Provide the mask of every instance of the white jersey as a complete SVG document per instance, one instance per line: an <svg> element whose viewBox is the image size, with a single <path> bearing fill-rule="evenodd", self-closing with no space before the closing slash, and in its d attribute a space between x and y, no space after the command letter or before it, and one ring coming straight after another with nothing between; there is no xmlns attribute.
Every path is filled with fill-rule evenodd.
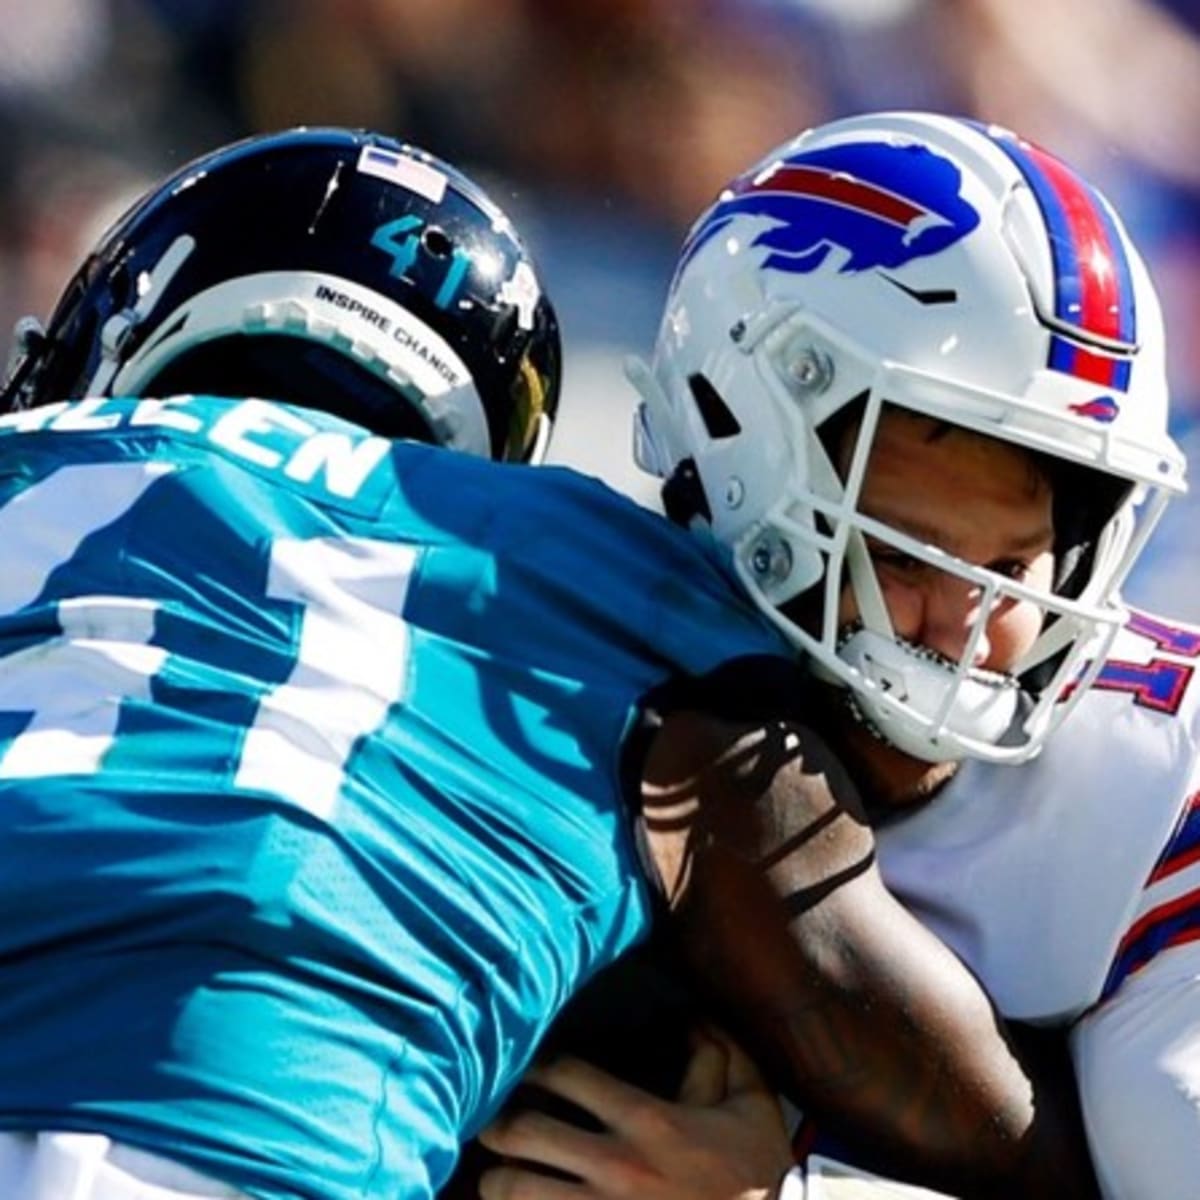
<svg viewBox="0 0 1200 1200"><path fill-rule="evenodd" d="M1035 761L1019 767L969 762L932 803L878 831L881 869L891 889L976 971L1006 1017L1046 1023L1074 1023L1071 1040L1088 1132L1105 1196L1113 1200L1194 1200L1200 1188L1200 687L1194 676L1200 657L1200 631L1135 612L1091 690Z"/></svg>
<svg viewBox="0 0 1200 1200"><path fill-rule="evenodd" d="M978 973L1007 1017L1056 1022L1081 1015L1165 944L1200 932L1200 854L1188 855L1186 813L1200 780L1200 684L1191 685L1200 652L1200 633L1135 614L1095 684L1036 760L1018 767L967 761L949 786L924 808L877 831L881 868L889 887Z"/></svg>

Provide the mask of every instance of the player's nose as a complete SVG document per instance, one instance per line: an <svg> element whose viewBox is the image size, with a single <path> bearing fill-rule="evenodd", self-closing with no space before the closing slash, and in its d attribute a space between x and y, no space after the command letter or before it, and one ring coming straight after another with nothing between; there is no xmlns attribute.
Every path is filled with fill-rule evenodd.
<svg viewBox="0 0 1200 1200"><path fill-rule="evenodd" d="M984 604L984 589L978 584L941 571L932 573L922 591L921 629L916 641L947 658L956 661L960 660L978 630L972 647L971 666L980 666L988 659L990 649Z"/></svg>

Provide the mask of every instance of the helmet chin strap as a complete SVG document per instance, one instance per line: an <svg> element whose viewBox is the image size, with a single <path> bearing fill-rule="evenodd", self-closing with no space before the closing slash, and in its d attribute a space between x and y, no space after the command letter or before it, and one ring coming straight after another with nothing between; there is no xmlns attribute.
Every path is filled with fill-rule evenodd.
<svg viewBox="0 0 1200 1200"><path fill-rule="evenodd" d="M182 235L174 240L146 277L144 286L139 285L140 295L134 306L111 315L102 327L99 339L101 354L96 370L84 391L84 395L106 395L124 360L124 353L131 335L155 308L172 279L196 247L195 239L189 235Z"/></svg>

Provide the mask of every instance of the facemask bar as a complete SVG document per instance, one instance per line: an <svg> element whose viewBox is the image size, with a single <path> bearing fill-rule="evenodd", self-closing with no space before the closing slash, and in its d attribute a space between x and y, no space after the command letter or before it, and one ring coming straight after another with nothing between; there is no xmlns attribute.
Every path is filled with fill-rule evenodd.
<svg viewBox="0 0 1200 1200"><path fill-rule="evenodd" d="M107 395L114 378L123 365L129 341L138 327L154 310L171 281L195 249L196 241L189 235L182 235L173 241L151 271L140 275L137 283L138 297L134 306L112 313L105 322L99 336L100 355L92 375L83 390L83 395ZM37 317L27 316L17 320L14 330L14 348L8 366L4 392L6 407L19 408L27 405L30 376L36 371L45 347L47 335Z"/></svg>

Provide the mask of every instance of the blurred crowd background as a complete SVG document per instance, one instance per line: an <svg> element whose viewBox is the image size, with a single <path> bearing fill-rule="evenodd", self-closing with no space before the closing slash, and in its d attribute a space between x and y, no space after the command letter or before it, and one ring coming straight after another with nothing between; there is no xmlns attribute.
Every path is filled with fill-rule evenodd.
<svg viewBox="0 0 1200 1200"><path fill-rule="evenodd" d="M1003 123L1057 152L1100 183L1124 214L1158 281L1167 315L1175 429L1200 477L1200 6L1193 0L0 0L0 332L25 312L44 316L80 255L137 190L192 156L243 134L305 123L373 126L455 161L482 181L526 231L563 322L568 373L555 455L580 462L644 499L651 493L629 463L628 415L633 396L620 369L625 354L649 351L674 254L687 226L724 181L785 137L834 116L877 107L928 107ZM1131 601L1200 621L1200 561L1194 529L1200 498L1176 504L1127 592Z"/></svg>

